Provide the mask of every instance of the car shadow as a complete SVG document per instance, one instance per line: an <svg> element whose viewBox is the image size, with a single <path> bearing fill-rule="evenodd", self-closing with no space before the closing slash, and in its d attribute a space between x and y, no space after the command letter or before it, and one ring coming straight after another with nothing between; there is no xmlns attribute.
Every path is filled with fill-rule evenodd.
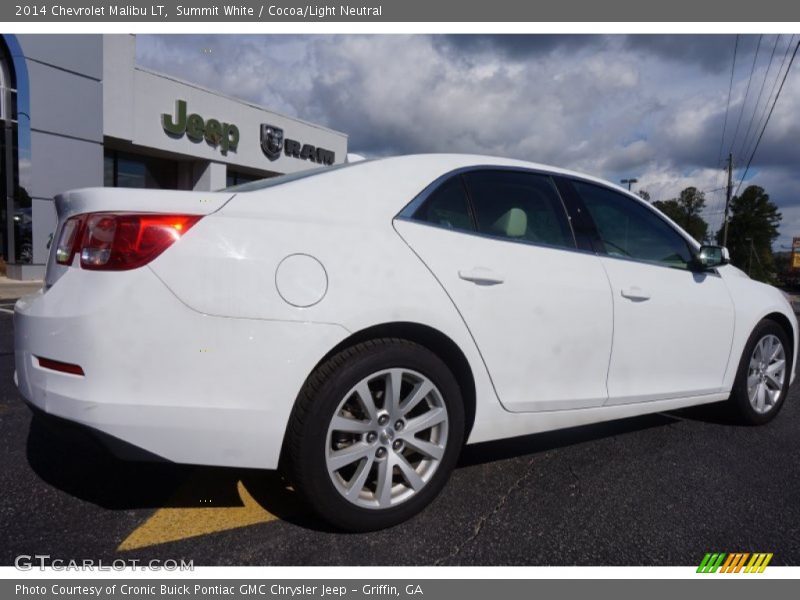
<svg viewBox="0 0 800 600"><path fill-rule="evenodd" d="M331 529L307 508L300 497L277 472L268 470L184 465L162 460L120 460L93 437L80 430L55 427L48 420L35 415L31 420L26 447L27 460L32 469L44 482L76 498L110 510L178 508L241 507L251 498L264 509L280 519L303 527L322 531ZM239 481L244 487L246 496L241 495Z"/></svg>
<svg viewBox="0 0 800 600"><path fill-rule="evenodd" d="M539 433L470 445L463 449L458 467L466 467L524 456L612 437L656 427L661 427L674 423L677 419L664 413L658 413L618 420Z"/></svg>
<svg viewBox="0 0 800 600"><path fill-rule="evenodd" d="M726 401L722 401L709 404L704 404L673 411L669 413L675 418L682 420L687 420L703 422L711 424L745 428L753 426L741 421L736 412ZM794 395L796 390L800 387L800 378L788 387L787 394L787 398Z"/></svg>
<svg viewBox="0 0 800 600"><path fill-rule="evenodd" d="M716 403L695 406L673 411L670 414L678 419L696 421L712 424L736 427L749 427L738 419L736 413L728 406L726 402L718 402Z"/></svg>
<svg viewBox="0 0 800 600"><path fill-rule="evenodd" d="M120 460L90 437L52 427L46 420L35 416L31 422L27 442L27 459L34 472L46 483L74 497L110 510L217 507L242 507L245 501L239 492L239 482L260 506L280 519L308 529L329 532L335 531L313 515L299 496L276 471L182 465L168 462L140 462ZM666 415L657 414L472 445L464 448L457 469L504 460L670 424L676 420Z"/></svg>
<svg viewBox="0 0 800 600"><path fill-rule="evenodd" d="M26 446L28 462L36 474L49 484L73 496L105 508L119 510L149 508L184 508L204 506L230 507L243 505L237 489L237 482L251 482L251 486L269 490L271 512L278 514L285 498L293 494L276 472L262 470L185 465L164 461L132 461L119 459L91 437L78 432L54 428L46 420L34 416L31 422Z"/></svg>

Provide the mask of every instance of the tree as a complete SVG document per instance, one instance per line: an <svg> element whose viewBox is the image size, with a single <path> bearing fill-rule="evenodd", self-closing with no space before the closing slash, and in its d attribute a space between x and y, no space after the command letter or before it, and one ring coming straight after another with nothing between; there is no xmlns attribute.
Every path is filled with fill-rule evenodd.
<svg viewBox="0 0 800 600"><path fill-rule="evenodd" d="M694 187L688 187L681 191L679 198L653 202L653 206L657 208L674 221L699 242L704 242L708 234L708 224L702 216L702 212L705 207L705 201L704 192Z"/></svg>
<svg viewBox="0 0 800 600"><path fill-rule="evenodd" d="M791 261L792 253L789 251L781 251L773 253L774 268L776 277L782 285L787 284L792 274L791 265Z"/></svg>
<svg viewBox="0 0 800 600"><path fill-rule="evenodd" d="M639 190L636 192L639 197L648 202L652 201L651 200L651 197L648 191L644 190Z"/></svg>
<svg viewBox="0 0 800 600"><path fill-rule="evenodd" d="M775 204L771 202L768 194L759 186L752 185L747 187L740 196L735 196L731 199L727 246L730 252L732 263L760 281L772 282L774 278L775 266L771 243L779 236L778 229L782 216ZM724 223L717 234L717 243L722 243Z"/></svg>

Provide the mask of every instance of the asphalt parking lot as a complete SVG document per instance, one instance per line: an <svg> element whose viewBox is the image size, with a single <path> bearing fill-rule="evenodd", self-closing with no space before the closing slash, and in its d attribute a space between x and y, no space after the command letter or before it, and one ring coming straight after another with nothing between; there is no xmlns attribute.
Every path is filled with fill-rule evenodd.
<svg viewBox="0 0 800 600"><path fill-rule="evenodd" d="M0 543L0 564L11 565L19 554L47 554L56 559L187 559L198 565L384 565L697 565L707 551L774 552L773 565L800 563L800 394L795 385L780 416L767 427L753 428L732 424L718 407L706 407L468 447L445 492L421 515L391 530L359 535L336 533L314 520L274 473L155 464L120 462L98 448L54 432L32 416L13 386L13 334L9 300L0 309Z"/></svg>

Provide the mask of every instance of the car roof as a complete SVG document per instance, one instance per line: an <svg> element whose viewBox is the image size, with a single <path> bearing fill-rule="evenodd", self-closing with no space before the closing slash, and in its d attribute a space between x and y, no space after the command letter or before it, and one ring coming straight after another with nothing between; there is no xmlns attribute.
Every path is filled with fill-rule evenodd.
<svg viewBox="0 0 800 600"><path fill-rule="evenodd" d="M313 176L340 171L355 175L360 169L351 168L367 164L372 168L389 171L406 170L410 167L414 170L435 175L434 179L449 172L465 168L486 166L519 168L547 172L580 179L613 188L627 195L637 197L624 188L597 177L541 163L487 155L452 153L427 153L380 157L352 163L342 163L329 167L320 167L281 176L246 183L223 190L239 193L263 190L285 183L302 180Z"/></svg>
<svg viewBox="0 0 800 600"><path fill-rule="evenodd" d="M631 196L638 197L625 188L611 182L595 176L543 163L489 155L458 153L428 153L403 155L375 159L371 162L381 162L388 166L404 164L411 162L424 162L430 164L437 164L442 170L442 174L455 170L463 168L486 166L508 167L542 171L583 180L612 188Z"/></svg>

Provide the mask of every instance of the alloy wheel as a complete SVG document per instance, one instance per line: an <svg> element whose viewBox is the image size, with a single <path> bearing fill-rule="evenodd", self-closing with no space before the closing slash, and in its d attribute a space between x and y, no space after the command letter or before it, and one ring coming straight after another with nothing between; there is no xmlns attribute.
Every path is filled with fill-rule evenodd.
<svg viewBox="0 0 800 600"><path fill-rule="evenodd" d="M440 392L429 378L413 370L394 368L376 372L364 378L347 393L339 404L329 424L326 441L326 468L335 488L348 501L360 507L374 509L385 509L404 502L416 494L430 481L441 462L447 446L448 428L448 412Z"/></svg>
<svg viewBox="0 0 800 600"><path fill-rule="evenodd" d="M772 334L768 334L761 338L754 348L748 368L747 385L748 398L753 409L760 414L765 414L772 410L779 402L783 391L786 374L786 354L782 343L778 337Z"/></svg>

